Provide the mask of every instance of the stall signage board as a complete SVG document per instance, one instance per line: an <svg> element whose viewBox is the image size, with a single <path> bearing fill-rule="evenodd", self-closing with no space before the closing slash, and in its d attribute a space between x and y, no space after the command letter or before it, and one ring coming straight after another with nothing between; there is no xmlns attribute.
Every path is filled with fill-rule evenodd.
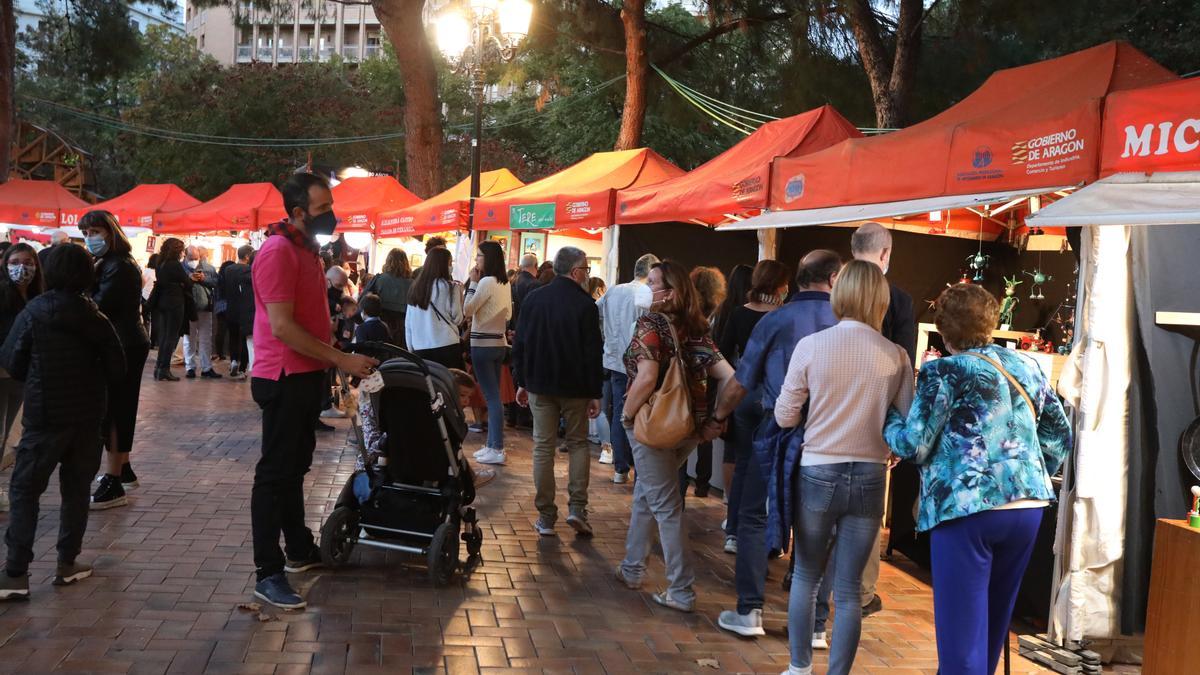
<svg viewBox="0 0 1200 675"><path fill-rule="evenodd" d="M556 207L555 203L539 203L537 204L528 204L514 205L510 207L510 227L515 230L534 229L554 229Z"/></svg>
<svg viewBox="0 0 1200 675"><path fill-rule="evenodd" d="M1121 92L1109 96L1106 103L1101 168L1104 175L1118 172L1189 171L1200 170L1200 81L1185 80L1157 86Z"/></svg>

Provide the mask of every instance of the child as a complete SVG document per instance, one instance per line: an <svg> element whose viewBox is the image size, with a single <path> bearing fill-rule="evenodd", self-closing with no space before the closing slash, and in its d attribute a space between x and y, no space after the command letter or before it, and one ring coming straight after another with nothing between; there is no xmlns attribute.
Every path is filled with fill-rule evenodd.
<svg viewBox="0 0 1200 675"><path fill-rule="evenodd" d="M359 322L357 315L359 311L358 303L351 296L343 296L337 305L339 312L335 319L336 323L335 330L335 348L345 351L354 340L355 332Z"/></svg>
<svg viewBox="0 0 1200 675"><path fill-rule="evenodd" d="M392 337L388 325L380 319L382 312L382 303L380 297L373 293L368 293L362 298L361 311L364 321L355 329L354 338L354 343L373 342L391 343Z"/></svg>
<svg viewBox="0 0 1200 675"><path fill-rule="evenodd" d="M28 565L33 559L40 498L58 465L62 497L55 585L68 585L91 576L92 567L77 563L89 515L90 483L101 463L101 422L106 410L107 388L120 382L125 370L124 356L114 327L85 294L94 281L92 257L80 246L64 245L52 248L44 262L45 292L30 301L19 315L0 352L0 366L6 368L13 378L24 382L24 432L18 447L10 489L11 511L6 538L8 555L4 573L0 575L0 599L28 599Z"/></svg>

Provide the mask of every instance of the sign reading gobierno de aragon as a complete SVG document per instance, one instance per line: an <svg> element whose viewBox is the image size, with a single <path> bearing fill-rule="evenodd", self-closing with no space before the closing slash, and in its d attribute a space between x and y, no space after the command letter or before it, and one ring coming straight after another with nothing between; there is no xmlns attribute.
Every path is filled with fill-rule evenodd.
<svg viewBox="0 0 1200 675"><path fill-rule="evenodd" d="M1102 143L1101 176L1122 172L1200 171L1200 80L1190 79L1144 88L1113 93L1106 100Z"/></svg>

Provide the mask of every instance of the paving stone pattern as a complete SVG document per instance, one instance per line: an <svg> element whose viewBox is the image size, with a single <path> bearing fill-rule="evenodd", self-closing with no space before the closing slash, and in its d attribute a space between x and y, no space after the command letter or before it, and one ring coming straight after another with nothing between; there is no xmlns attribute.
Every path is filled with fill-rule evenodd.
<svg viewBox="0 0 1200 675"><path fill-rule="evenodd" d="M249 495L261 420L244 381L153 382L146 376L134 460L143 487L131 490L131 506L92 514L82 559L95 561L95 577L68 588L52 587L58 501L55 482L44 499L28 603L0 604L0 672L182 673L629 672L781 672L789 663L785 627L786 596L779 587L785 562L771 562L765 638L751 642L715 628L718 611L734 606L733 557L721 551L724 508L719 498L689 498L687 519L698 579L698 610L689 616L655 605L647 592L663 586L661 559L652 558L646 591L633 592L614 581L613 570L622 556L632 486L611 484L611 468L593 462L590 496L595 538L579 540L560 519L557 538L535 534L529 434L508 432L509 459L496 480L482 488L477 503L485 533L484 564L469 579L446 588L432 588L421 559L359 546L346 569L291 575L310 605L304 613L265 609L263 618L237 606L252 601L253 567L250 542ZM936 672L931 591L925 578L902 560L884 564L879 586L886 610L866 620L855 672L906 675ZM354 449L346 449L348 422L334 419L338 431L321 435L307 486L308 522L317 529L354 465ZM1045 672L1014 654L1014 673ZM558 462L560 505L565 512L565 461ZM473 434L467 449L472 452L483 440ZM818 651L817 672L823 672L825 657Z"/></svg>

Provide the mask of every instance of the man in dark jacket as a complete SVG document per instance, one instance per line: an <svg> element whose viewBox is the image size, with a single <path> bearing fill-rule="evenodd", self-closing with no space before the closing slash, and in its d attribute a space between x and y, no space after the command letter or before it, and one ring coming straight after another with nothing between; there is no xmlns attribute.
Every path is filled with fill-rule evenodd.
<svg viewBox="0 0 1200 675"><path fill-rule="evenodd" d="M539 287L537 281L537 274L538 264L536 256L526 253L521 259L520 266L517 276L512 285L514 305L511 323L515 327L519 319L520 309L525 299L529 293Z"/></svg>
<svg viewBox="0 0 1200 675"><path fill-rule="evenodd" d="M18 447L10 488L11 512L6 536L7 558L4 574L0 574L0 599L28 598L28 565L33 559L40 498L59 464L62 496L55 585L67 585L91 576L91 567L77 563L89 515L90 484L102 461L101 425L106 409L108 388L119 384L125 370L125 358L114 327L85 294L93 283L92 257L79 246L57 246L49 254L43 271L47 291L30 301L21 313L0 350L0 363L15 379L24 382L23 434Z"/></svg>
<svg viewBox="0 0 1200 675"><path fill-rule="evenodd" d="M585 288L590 275L586 253L578 248L565 247L557 253L554 263L555 277L551 283L530 293L525 299L513 346L513 361L518 403L531 407L533 415L535 505L540 515L535 526L540 535L552 536L556 519L554 461L559 420L564 418L566 429L565 444L569 453L569 513L566 522L582 536L593 534L587 516L590 457L587 440L588 418L598 417L603 384L602 341L597 307Z"/></svg>
<svg viewBox="0 0 1200 675"><path fill-rule="evenodd" d="M228 332L230 359L230 376L235 379L244 379L249 368L247 344L253 320L254 303L251 279L250 259L255 249L249 245L244 245L237 250L238 261L228 266L219 275L219 295L226 302L225 321Z"/></svg>

